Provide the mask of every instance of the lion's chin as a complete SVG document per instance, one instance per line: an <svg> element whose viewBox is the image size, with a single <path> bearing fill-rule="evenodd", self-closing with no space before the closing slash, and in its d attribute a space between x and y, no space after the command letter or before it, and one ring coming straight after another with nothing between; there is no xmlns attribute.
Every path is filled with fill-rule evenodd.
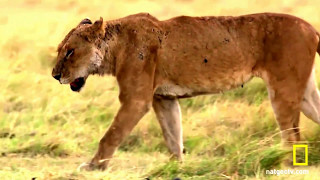
<svg viewBox="0 0 320 180"><path fill-rule="evenodd" d="M74 81L70 83L70 87L72 91L79 92L84 85L85 83L85 78L83 77L81 77L74 80Z"/></svg>

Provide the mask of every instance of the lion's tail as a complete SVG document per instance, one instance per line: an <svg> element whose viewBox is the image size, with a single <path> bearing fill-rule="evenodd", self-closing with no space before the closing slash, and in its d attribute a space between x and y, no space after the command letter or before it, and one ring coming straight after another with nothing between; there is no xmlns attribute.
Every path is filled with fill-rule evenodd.
<svg viewBox="0 0 320 180"><path fill-rule="evenodd" d="M320 56L320 33L318 32L317 31L317 35L319 39L317 50L317 51Z"/></svg>

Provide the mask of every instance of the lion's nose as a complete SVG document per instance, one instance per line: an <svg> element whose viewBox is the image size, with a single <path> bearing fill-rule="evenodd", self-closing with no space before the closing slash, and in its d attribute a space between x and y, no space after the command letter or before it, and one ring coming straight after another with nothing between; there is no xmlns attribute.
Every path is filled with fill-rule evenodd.
<svg viewBox="0 0 320 180"><path fill-rule="evenodd" d="M56 75L52 76L57 80L59 81L61 77L61 74Z"/></svg>

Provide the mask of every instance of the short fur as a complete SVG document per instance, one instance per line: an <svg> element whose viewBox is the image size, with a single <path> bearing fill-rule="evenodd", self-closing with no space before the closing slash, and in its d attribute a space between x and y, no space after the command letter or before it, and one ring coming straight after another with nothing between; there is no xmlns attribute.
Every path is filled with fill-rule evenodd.
<svg viewBox="0 0 320 180"><path fill-rule="evenodd" d="M316 85L314 75L310 76L313 69L316 51L320 52L319 35L313 27L302 19L289 15L268 13L248 15L236 17L191 17L183 16L161 21L146 13L141 13L116 20L105 22L101 19L92 24L86 20L81 23L68 34L58 47L58 62L52 72L53 76L61 75L60 83L70 83L80 77L86 78L91 74L109 74L115 76L120 88L119 98L121 106L112 124L100 142L98 151L90 163L83 167L87 169L105 169L114 152L122 141L131 131L152 105L162 128L167 145L174 156L181 160L183 151L180 107L177 99L187 97L224 91L237 87L245 83L255 76L260 77L266 82L271 102L285 142L299 141L299 114L301 110L315 122L320 123L320 97ZM73 48L75 53L66 60L66 52Z"/></svg>

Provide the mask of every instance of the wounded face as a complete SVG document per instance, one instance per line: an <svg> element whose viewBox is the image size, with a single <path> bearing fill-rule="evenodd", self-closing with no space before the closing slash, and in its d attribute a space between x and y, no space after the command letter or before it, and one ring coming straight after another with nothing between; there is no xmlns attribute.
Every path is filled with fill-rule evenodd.
<svg viewBox="0 0 320 180"><path fill-rule="evenodd" d="M103 46L104 48L103 39L104 30L103 27L103 22L102 18L93 24L88 19L84 19L77 27L70 31L63 41L59 44L58 50L57 63L53 69L52 76L62 84L70 84L71 90L79 92L85 84L87 77L91 74L97 73L103 60L104 54Z"/></svg>

